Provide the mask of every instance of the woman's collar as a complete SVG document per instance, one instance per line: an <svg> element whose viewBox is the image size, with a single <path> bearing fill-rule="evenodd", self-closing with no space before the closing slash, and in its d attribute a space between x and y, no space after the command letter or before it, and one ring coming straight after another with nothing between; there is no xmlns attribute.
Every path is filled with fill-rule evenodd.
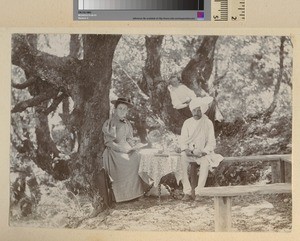
<svg viewBox="0 0 300 241"><path fill-rule="evenodd" d="M112 119L114 121L119 122L126 123L126 118L121 119L117 114L113 114Z"/></svg>

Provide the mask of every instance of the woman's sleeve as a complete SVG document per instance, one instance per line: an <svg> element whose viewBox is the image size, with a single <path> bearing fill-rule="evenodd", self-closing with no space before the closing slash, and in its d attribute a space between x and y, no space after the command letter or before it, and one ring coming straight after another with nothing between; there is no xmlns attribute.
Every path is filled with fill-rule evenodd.
<svg viewBox="0 0 300 241"><path fill-rule="evenodd" d="M187 97L190 97L192 99L196 97L196 95L194 91L190 89L185 85L184 84L185 90L186 94L187 92Z"/></svg>
<svg viewBox="0 0 300 241"><path fill-rule="evenodd" d="M102 131L104 135L104 143L106 147L110 147L113 150L120 152L125 151L120 148L118 144L114 142L114 141L116 137L116 130L112 123L110 119L103 124Z"/></svg>
<svg viewBox="0 0 300 241"><path fill-rule="evenodd" d="M126 138L127 142L131 145L129 146L134 146L133 133L133 129L131 124L128 120L127 122L128 126L128 132Z"/></svg>
<svg viewBox="0 0 300 241"><path fill-rule="evenodd" d="M174 108L176 107L174 106L177 106L181 104L176 95L174 92L175 91L171 88L168 88L170 93L171 101Z"/></svg>
<svg viewBox="0 0 300 241"><path fill-rule="evenodd" d="M113 141L116 137L116 135L114 127L113 127L110 119L108 119L108 121L107 119L103 125L102 130L104 137L104 143L107 147L107 145L109 142L113 142Z"/></svg>

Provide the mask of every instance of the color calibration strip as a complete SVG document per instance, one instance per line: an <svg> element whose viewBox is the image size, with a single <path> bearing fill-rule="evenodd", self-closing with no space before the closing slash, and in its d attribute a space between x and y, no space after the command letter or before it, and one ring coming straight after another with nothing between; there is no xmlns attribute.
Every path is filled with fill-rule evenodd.
<svg viewBox="0 0 300 241"><path fill-rule="evenodd" d="M203 0L145 0L111 0L107 1L103 0L79 0L78 3L79 4L78 8L81 10L139 10L150 10L148 11L155 10L203 10L204 2Z"/></svg>
<svg viewBox="0 0 300 241"><path fill-rule="evenodd" d="M245 0L73 0L74 2L73 10L74 16L74 20L85 21L91 20L106 21L114 20L118 21L123 20L136 20L145 21L149 20L162 21L168 21L177 20L182 21L186 20L215 21L245 21Z"/></svg>

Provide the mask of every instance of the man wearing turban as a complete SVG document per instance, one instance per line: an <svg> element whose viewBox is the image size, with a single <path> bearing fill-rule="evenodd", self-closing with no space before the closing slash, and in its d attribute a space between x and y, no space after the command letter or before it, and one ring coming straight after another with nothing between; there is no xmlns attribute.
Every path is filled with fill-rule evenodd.
<svg viewBox="0 0 300 241"><path fill-rule="evenodd" d="M213 171L212 170L213 167L217 167L224 158L220 155L213 152L216 146L216 143L213 124L209 118L204 114L207 110L209 105L213 99L212 97L206 97L202 98L198 97L191 100L189 107L191 111L193 116L185 121L182 127L181 134L181 150L183 150L182 159L183 176L182 181L184 195L183 200L187 201L196 198L196 201L200 199L199 195L201 192L201 190L205 185L209 170ZM195 189L195 193L196 194L192 193L192 189L189 181L187 171L189 162L195 162L200 165L198 185Z"/></svg>

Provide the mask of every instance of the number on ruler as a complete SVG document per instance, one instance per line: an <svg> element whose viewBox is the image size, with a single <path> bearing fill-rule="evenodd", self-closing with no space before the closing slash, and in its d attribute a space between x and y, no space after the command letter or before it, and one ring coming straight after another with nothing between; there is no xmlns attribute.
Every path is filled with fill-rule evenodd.
<svg viewBox="0 0 300 241"><path fill-rule="evenodd" d="M229 10L231 18L232 21L236 21L245 20L245 0L229 0L230 10Z"/></svg>
<svg viewBox="0 0 300 241"><path fill-rule="evenodd" d="M241 0L240 3L240 7L239 8L240 12L240 16L244 21L245 19L245 0L243 1Z"/></svg>
<svg viewBox="0 0 300 241"><path fill-rule="evenodd" d="M228 19L228 0L215 0L213 1L212 12L213 20L216 21L227 21Z"/></svg>
<svg viewBox="0 0 300 241"><path fill-rule="evenodd" d="M213 0L211 3L211 8L212 12L211 17L212 15L212 21L238 21L245 20L245 13L246 9L245 4L246 0Z"/></svg>

